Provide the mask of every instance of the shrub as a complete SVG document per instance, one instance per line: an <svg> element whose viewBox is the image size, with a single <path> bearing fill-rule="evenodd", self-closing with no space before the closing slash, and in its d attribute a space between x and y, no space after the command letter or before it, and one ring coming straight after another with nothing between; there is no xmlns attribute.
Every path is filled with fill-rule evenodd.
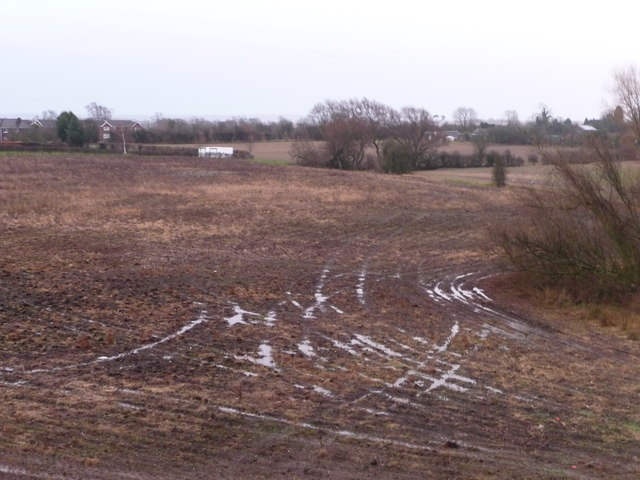
<svg viewBox="0 0 640 480"><path fill-rule="evenodd" d="M413 153L415 159L414 164L414 169L419 170L431 170L436 169L442 167L440 156L436 151L432 150L427 150L419 152Z"/></svg>
<svg viewBox="0 0 640 480"><path fill-rule="evenodd" d="M470 157L462 155L458 150L449 153L442 151L439 157L440 165L445 168L461 168L466 167L469 162Z"/></svg>
<svg viewBox="0 0 640 480"><path fill-rule="evenodd" d="M299 165L304 166L324 168L328 167L328 157L325 149L316 145L312 142L306 141L295 141L292 145L290 154L293 160Z"/></svg>
<svg viewBox="0 0 640 480"><path fill-rule="evenodd" d="M506 169L505 160L503 156L497 155L494 161L493 166L492 173L492 177L494 184L498 187L504 187L506 184Z"/></svg>
<svg viewBox="0 0 640 480"><path fill-rule="evenodd" d="M590 155L598 160L592 165L577 164L576 159L560 155L547 159L554 167L556 183L543 190L529 189L522 199L520 212L517 219L507 225L500 225L493 230L498 243L515 266L533 277L562 285L576 295L585 294L605 296L636 290L640 281L640 181L623 174L613 154L603 144L593 143Z"/></svg>
<svg viewBox="0 0 640 480"><path fill-rule="evenodd" d="M499 156L500 156L498 152L492 151L487 154L486 155L485 159L486 161L486 165L489 167L493 167L494 164L496 160Z"/></svg>
<svg viewBox="0 0 640 480"><path fill-rule="evenodd" d="M383 163L382 168L385 173L402 174L411 172L415 161L414 155L411 150L401 143L393 141L385 142L383 149Z"/></svg>
<svg viewBox="0 0 640 480"><path fill-rule="evenodd" d="M370 154L366 154L362 165L362 169L368 170L372 170L378 172L380 172L382 168L378 159L376 155Z"/></svg>
<svg viewBox="0 0 640 480"><path fill-rule="evenodd" d="M626 136L622 136L619 140L619 144L617 150L617 154L621 160L627 160L636 161L640 159L640 150L639 146L635 144L632 137Z"/></svg>

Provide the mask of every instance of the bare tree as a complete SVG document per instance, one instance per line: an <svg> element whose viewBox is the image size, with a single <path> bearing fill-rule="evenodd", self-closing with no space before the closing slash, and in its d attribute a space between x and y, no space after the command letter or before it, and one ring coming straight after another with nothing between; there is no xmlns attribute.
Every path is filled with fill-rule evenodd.
<svg viewBox="0 0 640 480"><path fill-rule="evenodd" d="M287 140L292 137L294 129L294 125L292 121L284 117L280 116L277 123L277 133L276 137Z"/></svg>
<svg viewBox="0 0 640 480"><path fill-rule="evenodd" d="M523 271L538 277L546 277L545 284L550 280L562 283L572 291L581 296L586 292L610 295L625 291L637 291L640 279L640 183L624 171L605 140L592 136L589 140L595 163L590 165L574 164L560 152L547 158L554 165L555 181L543 190L531 188L524 190L519 212L511 221L495 227L498 242L512 262Z"/></svg>
<svg viewBox="0 0 640 480"><path fill-rule="evenodd" d="M112 114L112 110L105 106L97 104L95 101L85 106L85 108L90 118L95 120L102 121L111 119Z"/></svg>
<svg viewBox="0 0 640 480"><path fill-rule="evenodd" d="M404 148L413 158L412 167L418 169L431 167L430 162L434 155L438 145L442 143L444 136L441 129L427 110L413 107L404 107L399 112L393 111L391 115L391 128L390 133L392 138Z"/></svg>
<svg viewBox="0 0 640 480"><path fill-rule="evenodd" d="M614 84L613 91L619 104L622 106L626 118L631 124L637 142L640 142L640 71L634 66L628 66L627 68L614 72Z"/></svg>
<svg viewBox="0 0 640 480"><path fill-rule="evenodd" d="M480 165L483 165L486 155L489 144L487 136L484 132L480 132L471 136L471 141L474 147L475 153L477 158Z"/></svg>
<svg viewBox="0 0 640 480"><path fill-rule="evenodd" d="M330 168L347 169L382 168L387 160L386 152L392 152L395 160L402 156L402 161L413 169L433 167L437 145L441 144L444 138L442 129L427 110L407 106L399 111L375 101L364 98L341 101L328 100L314 106L305 123L320 133L320 137L324 142L323 146L314 145L304 139L292 151L292 155L298 163L315 165L322 164ZM371 151L375 150L376 159Z"/></svg>
<svg viewBox="0 0 640 480"><path fill-rule="evenodd" d="M520 122L519 117L517 111L513 110L507 110L505 113L505 118L508 126L515 126L520 125Z"/></svg>
<svg viewBox="0 0 640 480"><path fill-rule="evenodd" d="M462 131L470 131L475 125L477 121L477 115L476 111L472 108L461 106L456 109L453 114L453 118L455 122Z"/></svg>
<svg viewBox="0 0 640 480"><path fill-rule="evenodd" d="M375 150L378 161L380 163L383 155L382 146L383 141L388 137L393 114L393 110L389 107L377 101L364 98L360 100L351 101L354 114L368 125L369 130L368 135L370 141Z"/></svg>
<svg viewBox="0 0 640 480"><path fill-rule="evenodd" d="M328 100L314 106L309 116L310 122L321 130L323 139L326 143L325 148L327 156L327 167L342 169L360 169L365 167L366 152L367 146L371 144L371 133L368 123L358 116L354 101L337 101Z"/></svg>
<svg viewBox="0 0 640 480"><path fill-rule="evenodd" d="M42 112L40 119L43 120L55 120L58 116L56 112L50 109Z"/></svg>

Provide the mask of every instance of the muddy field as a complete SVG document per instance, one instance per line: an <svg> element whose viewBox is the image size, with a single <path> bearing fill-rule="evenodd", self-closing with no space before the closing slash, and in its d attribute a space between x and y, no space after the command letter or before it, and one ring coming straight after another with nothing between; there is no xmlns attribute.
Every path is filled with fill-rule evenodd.
<svg viewBox="0 0 640 480"><path fill-rule="evenodd" d="M0 164L0 472L3 478L107 479L238 478L440 478L631 479L640 477L640 343L594 323L578 323L528 303L516 295L484 232L488 223L513 216L513 190L438 180L423 175L399 176L317 170L216 159L41 155L1 155Z"/></svg>

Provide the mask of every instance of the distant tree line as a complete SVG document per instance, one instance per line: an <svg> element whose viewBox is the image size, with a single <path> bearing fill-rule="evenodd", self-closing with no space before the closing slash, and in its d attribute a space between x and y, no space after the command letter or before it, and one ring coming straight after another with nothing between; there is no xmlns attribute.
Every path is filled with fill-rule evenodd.
<svg viewBox="0 0 640 480"><path fill-rule="evenodd" d="M158 116L153 121L146 123L145 128L131 133L131 141L138 143L167 144L239 143L280 140L291 140L300 135L309 136L305 126L301 127L304 131L301 135L298 128L292 121L282 117L276 121L265 122L258 119L236 118L217 121L209 121L198 117L188 120L177 118L165 118ZM110 114L104 117L104 109L84 119L80 119L72 111L65 111L58 115L50 111L40 119L56 120L56 130L32 129L23 140L40 143L61 142L71 146L76 146L102 142L99 136L99 128L103 121L110 119Z"/></svg>
<svg viewBox="0 0 640 480"><path fill-rule="evenodd" d="M505 118L499 121L479 121L474 110L466 107L459 107L453 114L454 122L443 125L448 131L455 130L460 140L472 141L479 136L483 137L487 143L509 145L535 145L544 144L567 145L576 145L581 142L579 126L570 119L554 118L546 105L542 104L538 113L529 121L524 123L519 120L516 111L505 111Z"/></svg>
<svg viewBox="0 0 640 480"><path fill-rule="evenodd" d="M453 114L453 123L444 123L444 117L434 116L424 109L407 107L397 110L376 101L365 98L338 101L330 100L315 105L307 117L295 125L295 141L291 153L294 160L301 165L342 169L373 169L395 173L402 173L420 169L478 167L483 166L503 168L524 165L525 159L508 153L487 152L487 147L492 144L541 146L548 145L577 146L594 135L608 141L620 159L637 159L640 127L640 102L633 93L640 90L640 83L637 72L633 71L617 77L618 99L623 105L606 112L598 119L586 119L581 126L569 119L555 118L546 105L541 104L539 112L528 122L522 124L514 111L507 112L505 121L492 123L480 121L472 108L460 107ZM471 141L476 149L474 155L463 155L454 151L444 152L440 148L448 139ZM539 161L539 157L533 154L526 159L533 165ZM586 128L591 125L595 130Z"/></svg>
<svg viewBox="0 0 640 480"><path fill-rule="evenodd" d="M173 144L232 143L283 140L293 139L295 135L295 126L293 122L281 116L277 121L270 121L266 122L256 118L237 118L215 121L211 121L201 118L193 118L188 120L177 118L165 118L158 115L145 129L134 133L134 141L141 143L160 143Z"/></svg>
<svg viewBox="0 0 640 480"><path fill-rule="evenodd" d="M475 141L476 137L481 137L489 144L518 145L552 145L575 146L581 145L584 140L584 125L596 128L598 137L607 137L614 147L629 148L640 138L633 119L640 116L632 112L640 110L640 106L634 106L632 93L625 94L616 93L616 100L621 103L614 108L606 111L598 118L585 118L581 125L569 119L554 117L550 109L542 103L539 110L530 121L520 122L515 111L505 111L505 118L497 121L480 121L472 108L460 107L453 113L453 121L442 125L447 131L455 131L459 140ZM632 90L634 72L626 72L626 76L617 73L616 80ZM619 82L614 90L619 91L621 87Z"/></svg>

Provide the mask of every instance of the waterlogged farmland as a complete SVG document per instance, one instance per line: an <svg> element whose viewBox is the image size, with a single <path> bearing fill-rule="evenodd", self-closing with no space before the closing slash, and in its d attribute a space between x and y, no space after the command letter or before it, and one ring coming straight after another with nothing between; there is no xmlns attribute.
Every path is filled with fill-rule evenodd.
<svg viewBox="0 0 640 480"><path fill-rule="evenodd" d="M522 307L504 292L503 270L489 245L484 227L500 215L512 215L512 193L477 184L451 184L420 175L402 177L264 165L238 160L7 155L0 157L0 224L3 230L0 263L0 413L1 437L0 472L16 477L67 478L299 478L303 477L360 478L364 475L380 478L633 478L639 474L638 343L562 319L552 322Z"/></svg>

